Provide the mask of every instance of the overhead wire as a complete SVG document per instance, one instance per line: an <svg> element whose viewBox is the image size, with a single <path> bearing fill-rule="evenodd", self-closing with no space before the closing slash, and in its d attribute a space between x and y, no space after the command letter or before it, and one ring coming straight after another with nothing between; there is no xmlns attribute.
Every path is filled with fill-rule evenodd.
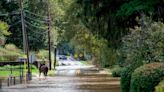
<svg viewBox="0 0 164 92"><path fill-rule="evenodd" d="M23 12L27 14L24 14L24 18L27 18L32 21L42 24L46 24L47 16L42 16L34 13L27 10L23 10L25 11ZM47 29L46 27L40 27L35 25L31 23L26 20L24 20L25 26L27 29L39 35L44 35L48 34ZM21 23L21 20L18 20L18 21L12 24L9 24L9 27L11 27L15 26L20 23ZM3 13L5 14L1 13L0 12L0 17L5 17L10 15L11 14L13 13ZM33 39L40 41L39 40L39 39L33 37ZM28 15L33 15L33 17L29 17ZM35 31L35 29L39 30L43 30L41 31ZM42 31L45 30L44 32ZM16 15L18 15L17 13ZM16 39L15 37L14 39Z"/></svg>
<svg viewBox="0 0 164 92"><path fill-rule="evenodd" d="M16 11L18 10L9 12L5 13L2 13L1 11L0 16L4 16L15 15L19 15L20 13L20 11Z"/></svg>
<svg viewBox="0 0 164 92"><path fill-rule="evenodd" d="M30 10L24 10L25 12L35 16L38 17L42 18L47 19L47 16L45 16L39 15L29 11Z"/></svg>
<svg viewBox="0 0 164 92"><path fill-rule="evenodd" d="M40 27L32 24L29 22L25 20L24 22L29 25L35 28L39 29L46 30L47 28Z"/></svg>
<svg viewBox="0 0 164 92"><path fill-rule="evenodd" d="M35 16L36 17L43 18L43 20L39 20L32 17L30 17L26 15L24 17L36 22L46 24L46 22L47 16L42 16L29 11L30 10L24 10L24 12L28 13ZM25 20L25 21L27 24L36 28L45 30L46 28L41 27L34 25L29 22ZM9 25L10 27L13 26L14 26L21 22L22 21L19 21L13 24ZM8 16L9 14L10 13L6 13L4 14L0 13L0 16Z"/></svg>
<svg viewBox="0 0 164 92"><path fill-rule="evenodd" d="M5 14L0 13L0 16L8 16L13 14L17 15L20 13L14 13L15 12L17 11L13 11L13 13L12 12L10 13L3 13ZM11 27L16 25L20 23L22 21L20 20L18 21L13 24L9 24L9 27Z"/></svg>
<svg viewBox="0 0 164 92"><path fill-rule="evenodd" d="M46 24L46 21L35 19L26 15L25 14L25 18L27 18L33 21L40 23Z"/></svg>
<svg viewBox="0 0 164 92"><path fill-rule="evenodd" d="M25 27L35 33L43 35L43 34L47 34L49 32L45 31L45 32L33 31L35 30L30 27L26 25L25 26Z"/></svg>
<svg viewBox="0 0 164 92"><path fill-rule="evenodd" d="M43 32L38 32L33 30L32 28L28 27L25 25L26 28L37 34L36 36L40 35L44 35L48 33L47 31ZM40 41L40 38L37 38L33 36L32 35L32 39L36 39L34 40Z"/></svg>
<svg viewBox="0 0 164 92"><path fill-rule="evenodd" d="M34 13L27 10L24 10L24 12L35 16L33 17L29 17L27 14L23 17L27 18L32 21L44 24L46 24L46 22L47 16L42 16ZM47 31L43 32L34 31L34 29L33 28L42 30L47 30L47 28L43 27L41 27L34 25L26 20L24 20L25 24L25 27L33 32L37 34L43 35L49 33ZM9 25L9 27L15 26L16 25L22 22L21 21L20 19L19 21L18 21L13 24ZM9 13L5 13L5 14L0 13L0 16L9 16ZM35 19L34 17L42 19L43 20ZM34 27L32 28L30 27Z"/></svg>
<svg viewBox="0 0 164 92"><path fill-rule="evenodd" d="M23 21L26 23L25 26L26 28L37 34L44 35L42 34L47 34L48 32L47 31L43 32L34 31L34 29L32 29L34 28L38 29L43 30L47 30L47 28L45 28L34 25L26 20ZM27 13L24 17L36 22L46 24L46 21L43 20L47 19L47 17L39 15L36 14L27 10L25 10L25 12L33 15L38 18L45 18L42 20L36 19L33 17L31 17L27 16ZM31 27L34 27L32 28Z"/></svg>
<svg viewBox="0 0 164 92"><path fill-rule="evenodd" d="M8 16L10 14L6 13L7 14L1 14L0 12L0 16Z"/></svg>
<svg viewBox="0 0 164 92"><path fill-rule="evenodd" d="M19 21L18 21L13 24L9 25L9 27L15 26L16 25L22 22L21 21L20 19Z"/></svg>

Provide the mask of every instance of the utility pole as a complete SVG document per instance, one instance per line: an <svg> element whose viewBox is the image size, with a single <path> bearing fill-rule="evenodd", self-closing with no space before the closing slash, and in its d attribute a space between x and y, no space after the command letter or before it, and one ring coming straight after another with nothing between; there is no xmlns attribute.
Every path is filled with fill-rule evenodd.
<svg viewBox="0 0 164 92"><path fill-rule="evenodd" d="M23 0L20 0L21 12L21 18L22 28L23 42L23 46L24 52L27 56L27 68L28 66L27 76L28 80L31 80L31 73L30 68L29 57L29 53L28 40L27 33L25 29L24 15L23 6Z"/></svg>
<svg viewBox="0 0 164 92"><path fill-rule="evenodd" d="M48 3L47 4L48 8L47 6L48 12L48 42L49 56L49 70L51 70L51 38L50 33L51 35L50 31L51 27L50 29L51 23L50 10L50 4L49 0L47 1Z"/></svg>
<svg viewBox="0 0 164 92"><path fill-rule="evenodd" d="M54 70L56 67L56 50L57 46L55 44L54 46Z"/></svg>

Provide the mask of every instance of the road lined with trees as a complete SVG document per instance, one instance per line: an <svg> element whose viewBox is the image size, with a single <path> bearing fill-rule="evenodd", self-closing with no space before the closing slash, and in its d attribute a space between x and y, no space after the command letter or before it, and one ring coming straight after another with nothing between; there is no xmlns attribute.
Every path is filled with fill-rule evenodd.
<svg viewBox="0 0 164 92"><path fill-rule="evenodd" d="M25 30L27 31L28 42L29 46L29 51L35 53L38 59L38 60L53 61L52 64L55 59L53 55L49 56L47 55L56 51L57 48L57 53L63 54L67 56L72 56L78 60L89 61L93 64L98 67L105 68L113 68L112 75L121 77L121 88L122 92L144 92L150 88L149 92L153 92L158 83L163 80L164 46L164 4L164 0L95 0L30 0L23 0L23 10ZM2 44L4 40L6 43L1 45L0 49L0 61L6 60L6 57L1 54L17 55L21 57L26 55L22 55L23 47L21 16L21 5L19 0L0 0L0 41ZM138 76L139 74L152 76L152 79L146 80L142 80L146 82L143 86L136 87L136 86L141 84L135 84L137 80L141 81L142 77ZM13 54L8 53L7 45L12 47L17 50L11 50ZM51 49L51 53L48 53L48 49ZM49 38L48 36L48 32L50 32ZM141 71L142 68L146 71ZM155 74L158 77L154 77Z"/></svg>

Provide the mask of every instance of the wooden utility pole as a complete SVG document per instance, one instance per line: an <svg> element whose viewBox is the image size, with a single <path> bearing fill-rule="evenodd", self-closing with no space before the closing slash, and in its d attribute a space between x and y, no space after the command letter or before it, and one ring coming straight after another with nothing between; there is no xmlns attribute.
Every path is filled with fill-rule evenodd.
<svg viewBox="0 0 164 92"><path fill-rule="evenodd" d="M20 0L21 12L21 18L22 28L23 42L23 46L24 52L27 56L27 68L28 66L27 76L28 80L31 80L31 73L30 68L29 57L29 53L28 40L27 33L25 29L24 15L23 6L23 0Z"/></svg>
<svg viewBox="0 0 164 92"><path fill-rule="evenodd" d="M50 33L51 27L50 29L51 23L50 10L50 4L49 0L47 1L48 3L47 2L48 9L47 7L48 11L48 42L49 56L49 70L51 70L51 35L50 37L51 31Z"/></svg>
<svg viewBox="0 0 164 92"><path fill-rule="evenodd" d="M54 46L54 70L56 67L56 48L57 48L55 44Z"/></svg>
<svg viewBox="0 0 164 92"><path fill-rule="evenodd" d="M26 44L25 31L24 19L23 6L23 0L20 0L21 12L21 17L22 29L23 41L23 48L25 54L26 52Z"/></svg>

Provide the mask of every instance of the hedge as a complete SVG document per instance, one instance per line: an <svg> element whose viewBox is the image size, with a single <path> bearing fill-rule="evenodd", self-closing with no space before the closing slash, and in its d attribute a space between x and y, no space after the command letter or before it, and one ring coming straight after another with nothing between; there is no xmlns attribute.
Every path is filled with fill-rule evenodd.
<svg viewBox="0 0 164 92"><path fill-rule="evenodd" d="M129 66L125 67L122 71L121 76L121 92L130 92L130 85L131 75L135 69L135 68L131 66Z"/></svg>
<svg viewBox="0 0 164 92"><path fill-rule="evenodd" d="M156 89L155 92L164 92L164 80L160 82L155 88Z"/></svg>
<svg viewBox="0 0 164 92"><path fill-rule="evenodd" d="M130 86L131 76L135 69L142 65L143 63L138 61L137 63L137 61L133 63L132 64L127 66L128 67L123 68L123 70L121 72L121 92L130 92Z"/></svg>
<svg viewBox="0 0 164 92"><path fill-rule="evenodd" d="M112 70L112 76L115 77L120 77L121 75L122 67L119 66L115 66Z"/></svg>
<svg viewBox="0 0 164 92"><path fill-rule="evenodd" d="M136 69L132 75L130 88L130 92L154 92L155 88L162 79L164 75L164 63L149 63L151 64L146 64Z"/></svg>

